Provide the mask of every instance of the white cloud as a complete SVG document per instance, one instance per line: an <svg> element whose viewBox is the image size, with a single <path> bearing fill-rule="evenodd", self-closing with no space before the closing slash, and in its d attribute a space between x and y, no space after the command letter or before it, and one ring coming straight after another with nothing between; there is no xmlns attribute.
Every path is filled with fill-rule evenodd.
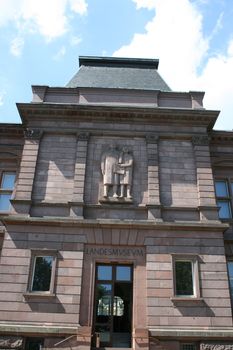
<svg viewBox="0 0 233 350"><path fill-rule="evenodd" d="M4 102L3 101L4 94L0 92L0 106L2 106Z"/></svg>
<svg viewBox="0 0 233 350"><path fill-rule="evenodd" d="M79 45L82 41L82 38L78 36L72 36L70 40L70 45L73 46Z"/></svg>
<svg viewBox="0 0 233 350"><path fill-rule="evenodd" d="M70 0L70 2L71 10L81 15L85 15L87 12L87 8L88 6L85 0Z"/></svg>
<svg viewBox="0 0 233 350"><path fill-rule="evenodd" d="M24 39L20 37L18 37L14 38L11 42L10 46L10 50L11 54L17 57L21 56L24 45Z"/></svg>
<svg viewBox="0 0 233 350"><path fill-rule="evenodd" d="M233 85L232 80L228 78L233 75L233 43L229 44L228 54L215 57L210 57L210 48L211 40L217 31L221 28L222 22L222 13L219 17L210 37L206 38L203 33L203 17L193 1L187 0L131 0L135 2L138 9L144 7L155 10L154 18L146 25L144 34L136 33L129 44L122 47L113 54L114 56L160 58L160 63L159 70L164 79L172 89L177 91L202 90L206 91L205 106L212 109L214 108L223 109L217 127L221 127L221 120L225 120L223 128L233 129L233 123L230 119L230 114L233 109L232 99L233 93Z"/></svg>
<svg viewBox="0 0 233 350"><path fill-rule="evenodd" d="M65 46L62 46L60 49L53 57L54 60L58 61L66 54L66 50Z"/></svg>
<svg viewBox="0 0 233 350"><path fill-rule="evenodd" d="M155 1L153 0L134 0L132 1L136 3L136 7L137 9L144 8L152 9L155 8Z"/></svg>
<svg viewBox="0 0 233 350"><path fill-rule="evenodd" d="M156 13L152 21L146 24L146 34L135 34L130 44L122 47L113 54L117 56L149 57L153 58L158 57L160 60L160 70L163 76L170 86L180 90L189 88L196 75L196 71L208 49L208 41L203 37L201 32L202 26L202 17L195 8L188 0L152 0L156 9ZM134 0L141 4L146 2L146 0Z"/></svg>
<svg viewBox="0 0 233 350"><path fill-rule="evenodd" d="M69 27L69 23L68 10L83 15L87 13L87 7L86 0L35 0L0 0L0 27L11 22L22 32L28 31L31 32L37 32L46 38L46 40L51 40L62 35L68 31Z"/></svg>
<svg viewBox="0 0 233 350"><path fill-rule="evenodd" d="M201 75L197 79L197 88L201 89L206 91L205 101L205 107L212 109L222 110L219 119L216 124L216 127L220 129L233 129L233 119L232 115L233 107L233 82L231 78L233 75L233 39L228 46L228 50L226 55L219 55L215 57L211 57L206 64L204 69Z"/></svg>

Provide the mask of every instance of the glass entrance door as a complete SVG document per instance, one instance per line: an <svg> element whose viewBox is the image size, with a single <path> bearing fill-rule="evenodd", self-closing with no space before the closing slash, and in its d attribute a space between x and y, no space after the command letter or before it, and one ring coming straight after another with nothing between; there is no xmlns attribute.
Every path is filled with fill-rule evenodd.
<svg viewBox="0 0 233 350"><path fill-rule="evenodd" d="M97 264L96 269L95 297L93 327L94 334L93 341L93 347L131 347L131 329L132 317L133 275L133 270L131 265L117 264Z"/></svg>

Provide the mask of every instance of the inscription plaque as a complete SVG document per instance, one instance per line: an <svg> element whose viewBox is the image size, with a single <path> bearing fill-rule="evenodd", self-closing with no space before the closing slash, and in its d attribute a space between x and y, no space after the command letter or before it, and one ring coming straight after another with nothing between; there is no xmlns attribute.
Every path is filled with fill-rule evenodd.
<svg viewBox="0 0 233 350"><path fill-rule="evenodd" d="M108 256L127 257L137 257L144 256L144 252L142 248L134 248L110 247L86 247L84 251L86 253L84 254L95 256Z"/></svg>
<svg viewBox="0 0 233 350"><path fill-rule="evenodd" d="M207 343L201 343L200 346L200 350L233 350L233 344L231 343L219 343L213 342L215 343L209 342Z"/></svg>

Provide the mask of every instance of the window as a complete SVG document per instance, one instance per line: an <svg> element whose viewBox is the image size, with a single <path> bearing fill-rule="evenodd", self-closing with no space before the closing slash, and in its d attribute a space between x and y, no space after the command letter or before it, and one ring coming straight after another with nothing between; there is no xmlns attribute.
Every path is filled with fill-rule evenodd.
<svg viewBox="0 0 233 350"><path fill-rule="evenodd" d="M200 296L199 284L198 269L198 262L196 256L189 256L173 255L173 276L174 296L178 298L199 298Z"/></svg>
<svg viewBox="0 0 233 350"><path fill-rule="evenodd" d="M9 172L3 171L5 172L2 172L0 187L0 211L9 211L10 209L10 201L14 187L15 179L16 175L15 172Z"/></svg>
<svg viewBox="0 0 233 350"><path fill-rule="evenodd" d="M216 180L215 183L215 189L217 206L219 207L219 218L222 219L228 219L232 218L232 214L233 194L233 181L228 179L224 179L226 180Z"/></svg>
<svg viewBox="0 0 233 350"><path fill-rule="evenodd" d="M32 258L31 271L29 285L29 293L49 294L53 294L54 290L55 269L56 263L56 251L36 251L32 253Z"/></svg>
<svg viewBox="0 0 233 350"><path fill-rule="evenodd" d="M228 261L227 263L228 271L229 287L230 289L231 301L233 304L233 261Z"/></svg>
<svg viewBox="0 0 233 350"><path fill-rule="evenodd" d="M196 350L196 345L193 343L183 343L185 344L181 344L181 350Z"/></svg>

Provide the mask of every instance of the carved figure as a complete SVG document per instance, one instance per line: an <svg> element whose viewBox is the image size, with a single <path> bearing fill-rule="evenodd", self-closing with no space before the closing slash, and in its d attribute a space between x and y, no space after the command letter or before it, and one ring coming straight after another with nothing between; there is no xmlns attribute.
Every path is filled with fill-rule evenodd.
<svg viewBox="0 0 233 350"><path fill-rule="evenodd" d="M124 172L120 172L120 198L124 197L125 193L125 189L126 191L126 197L131 199L132 198L131 193L132 180L133 162L133 157L130 150L129 150L127 146L123 146L122 153L119 160L119 166L122 171Z"/></svg>
<svg viewBox="0 0 233 350"><path fill-rule="evenodd" d="M116 172L116 167L118 163L119 156L119 152L114 144L111 144L106 152L102 155L101 162L101 170L103 175L104 193L104 198L108 197L109 193L110 187L113 187L113 197L118 197L117 192L117 190L119 182L119 176Z"/></svg>
<svg viewBox="0 0 233 350"><path fill-rule="evenodd" d="M101 169L103 176L104 194L103 194L105 198L110 197L110 190L112 187L112 197L116 198L120 197L121 198L126 197L130 199L132 198L131 193L132 182L133 164L133 156L131 152L126 145L123 147L121 153L115 144L111 144L106 152L103 153L101 160ZM120 195L117 194L120 192Z"/></svg>

